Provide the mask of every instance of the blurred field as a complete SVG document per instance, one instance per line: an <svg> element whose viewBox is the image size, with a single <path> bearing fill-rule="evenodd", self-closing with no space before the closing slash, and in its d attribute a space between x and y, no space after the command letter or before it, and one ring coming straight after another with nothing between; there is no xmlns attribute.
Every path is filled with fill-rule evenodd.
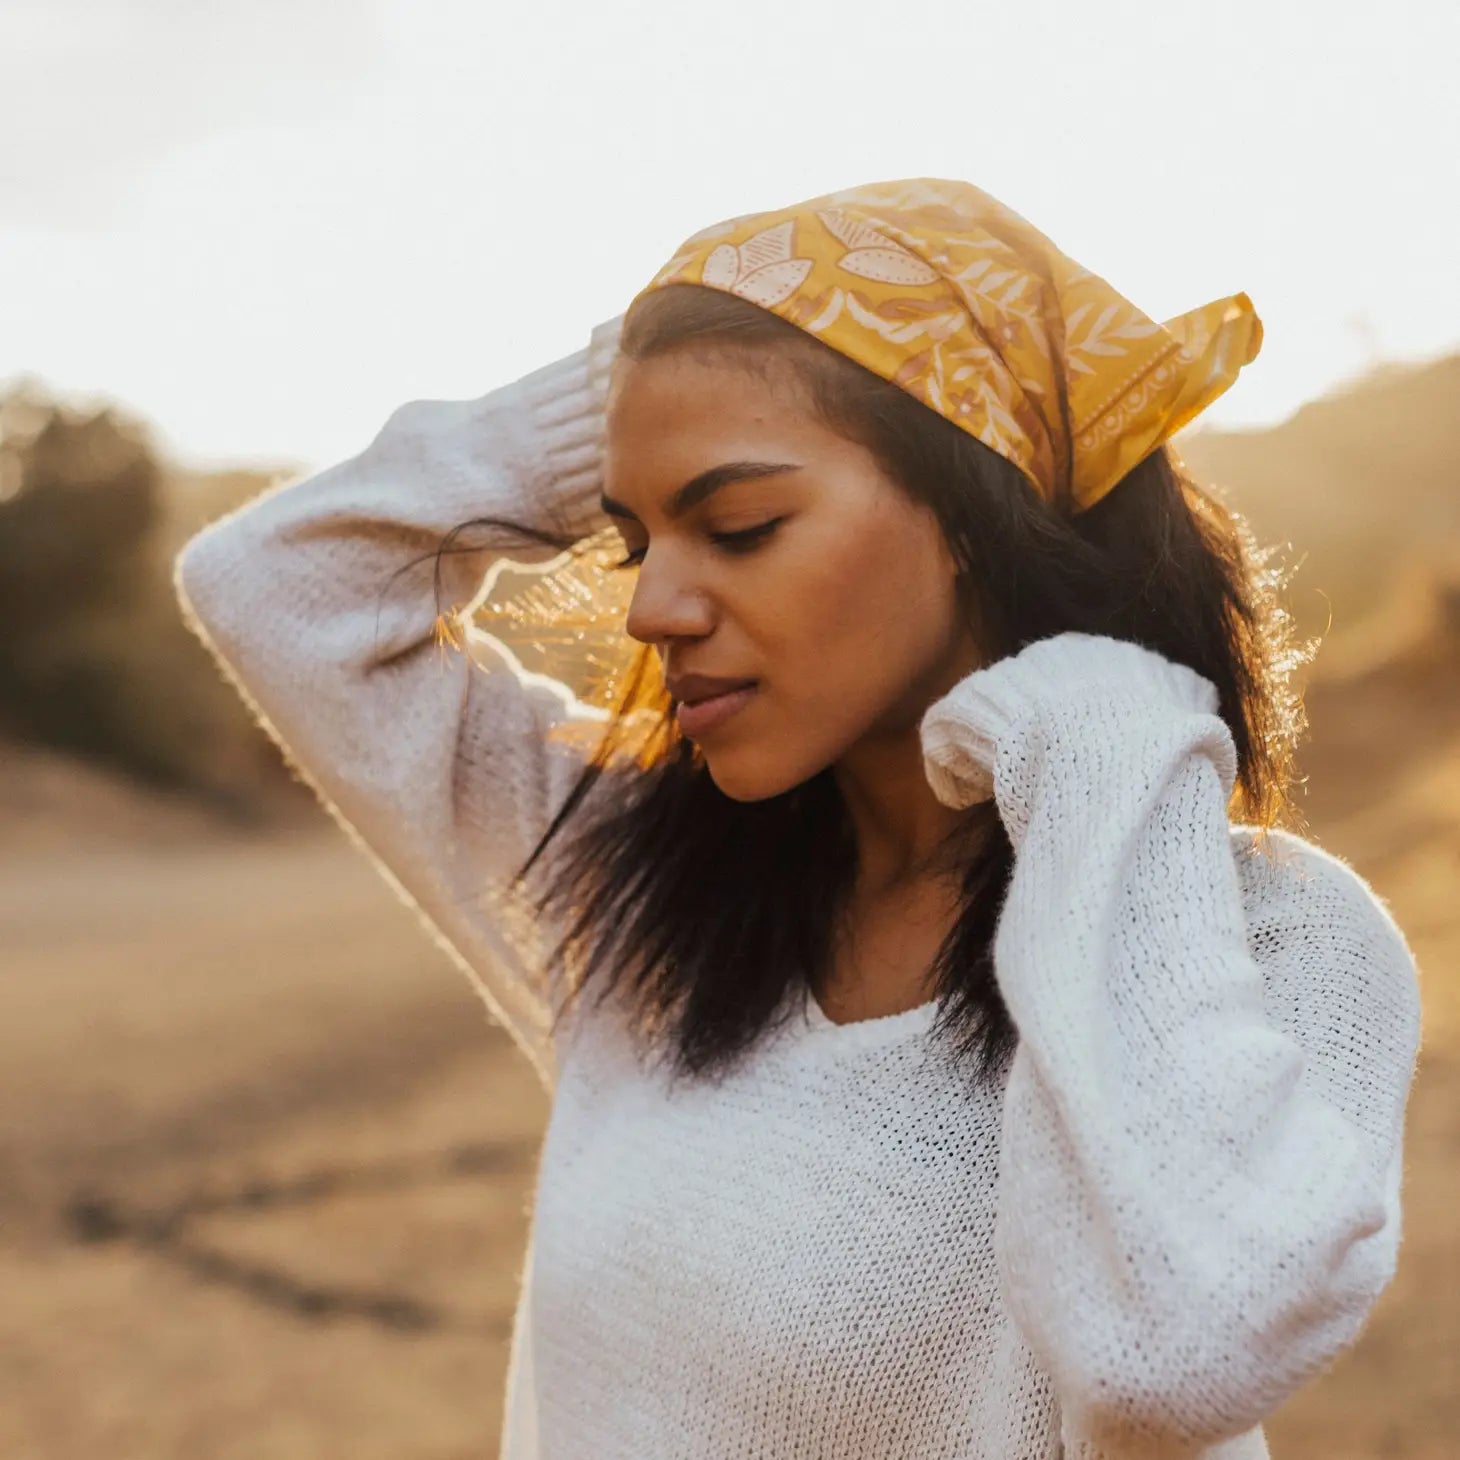
<svg viewBox="0 0 1460 1460"><path fill-rule="evenodd" d="M0 744L0 1424L0 1460L304 1460L462 1460L495 1454L507 1342L545 1101L527 1065L361 857L287 781L267 774L248 728L220 719L183 774L138 780L38 744L35 727ZM1429 440L1440 467L1410 499L1364 475L1386 461L1330 444L1360 412L1350 401L1281 441L1283 473L1253 489L1255 439L1198 439L1185 451L1192 464L1245 487L1261 536L1289 537L1313 555L1298 602L1306 624L1335 604L1340 630L1320 656L1307 697L1313 729L1303 758L1311 836L1368 875L1411 939L1425 976L1426 1040L1409 1126L1406 1236L1399 1274L1356 1350L1288 1406L1269 1428L1276 1460L1452 1460L1460 1427L1453 1358L1460 1349L1460 989L1454 974L1460 950L1460 586L1447 564L1459 536L1451 440ZM1457 364L1445 361L1410 387L1452 388ZM1432 467L1406 457L1405 483ZM156 547L182 530L168 515ZM1392 528L1408 512L1424 531Z"/></svg>
<svg viewBox="0 0 1460 1460"><path fill-rule="evenodd" d="M480 1005L356 853L316 817L253 836L199 824L185 807L132 805L115 786L100 838L88 834L87 798L64 796L53 774L50 826L69 816L78 842L34 850L9 814L0 851L0 918L5 947L0 1016L0 1454L11 1460L72 1457L479 1456L492 1453L532 1161L546 1106L525 1063L486 1022ZM5 795L13 801L44 767L32 758L6 768Z"/></svg>

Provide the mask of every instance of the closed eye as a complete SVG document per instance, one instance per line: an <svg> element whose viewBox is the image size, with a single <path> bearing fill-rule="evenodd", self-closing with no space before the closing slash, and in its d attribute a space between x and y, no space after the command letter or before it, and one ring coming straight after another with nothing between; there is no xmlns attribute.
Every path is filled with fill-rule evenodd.
<svg viewBox="0 0 1460 1460"><path fill-rule="evenodd" d="M750 551L760 542L769 536L784 519L777 517L752 527L735 531L710 534L711 540L717 545L732 553L742 553ZM613 570L624 569L641 564L647 548L629 550L623 559L612 565Z"/></svg>

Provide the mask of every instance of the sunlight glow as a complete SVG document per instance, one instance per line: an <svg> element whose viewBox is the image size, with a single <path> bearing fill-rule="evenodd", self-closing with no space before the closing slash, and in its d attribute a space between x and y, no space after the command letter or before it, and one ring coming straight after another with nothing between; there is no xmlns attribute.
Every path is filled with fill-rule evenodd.
<svg viewBox="0 0 1460 1460"><path fill-rule="evenodd" d="M1374 12L1238 0L1230 4L958 6L955 29L860 0L741 0L732 23L681 4L482 6L474 0L263 0L188 8L153 0L10 0L0 21L0 266L8 282L0 312L0 381L30 372L65 394L103 393L155 421L164 446L200 464L265 460L323 464L360 450L404 399L475 396L584 344L590 326L617 313L686 236L709 222L858 182L908 175L964 177L1002 198L1159 319L1246 289L1267 325L1264 353L1203 421L1228 425L1268 423L1381 358L1429 356L1460 344L1460 303L1451 256L1457 221L1449 68L1460 49L1460 7L1400 0Z"/></svg>

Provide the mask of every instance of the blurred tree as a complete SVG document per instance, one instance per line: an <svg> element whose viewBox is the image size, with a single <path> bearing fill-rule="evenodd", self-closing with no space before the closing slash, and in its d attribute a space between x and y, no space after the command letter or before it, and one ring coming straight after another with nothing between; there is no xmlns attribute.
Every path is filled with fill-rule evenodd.
<svg viewBox="0 0 1460 1460"><path fill-rule="evenodd" d="M271 745L181 622L170 582L171 558L177 544L173 489L145 426L111 407L87 411L63 405L27 379L0 396L0 611L6 629L0 639L0 732L110 764L150 784L199 790L241 815L253 810L266 783L286 778ZM211 504L219 511L259 487L260 479L233 477L228 498Z"/></svg>

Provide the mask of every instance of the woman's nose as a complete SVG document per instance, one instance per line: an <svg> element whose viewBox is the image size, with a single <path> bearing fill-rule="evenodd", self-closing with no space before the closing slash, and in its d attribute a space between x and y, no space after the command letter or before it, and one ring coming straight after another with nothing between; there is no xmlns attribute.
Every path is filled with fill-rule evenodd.
<svg viewBox="0 0 1460 1460"><path fill-rule="evenodd" d="M681 571L677 572L666 558L655 563L651 550L638 566L634 590L624 625L629 636L642 643L649 644L676 638L700 636L710 631L711 621L706 595Z"/></svg>

